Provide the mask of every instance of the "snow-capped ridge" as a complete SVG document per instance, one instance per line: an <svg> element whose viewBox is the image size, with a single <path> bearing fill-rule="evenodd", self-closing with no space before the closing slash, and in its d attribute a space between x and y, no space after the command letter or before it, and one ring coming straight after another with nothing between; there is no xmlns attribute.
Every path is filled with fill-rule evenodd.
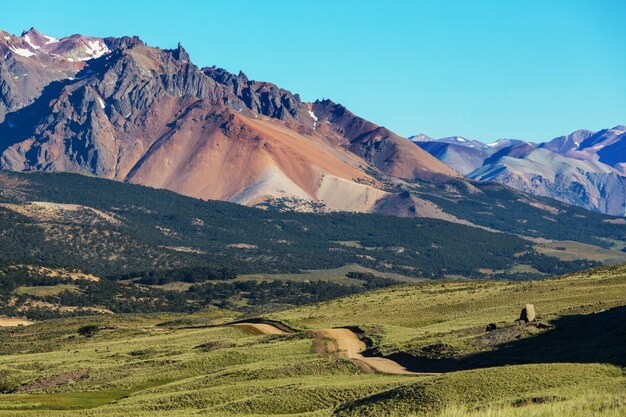
<svg viewBox="0 0 626 417"><path fill-rule="evenodd" d="M64 59L70 62L75 62L86 61L100 57L111 52L104 39L79 35L73 35L61 38L57 38L43 34L33 27L27 31L23 31L19 37L3 32L2 38L6 43L10 51L19 56L26 58L31 58L35 56L49 57L55 59Z"/></svg>

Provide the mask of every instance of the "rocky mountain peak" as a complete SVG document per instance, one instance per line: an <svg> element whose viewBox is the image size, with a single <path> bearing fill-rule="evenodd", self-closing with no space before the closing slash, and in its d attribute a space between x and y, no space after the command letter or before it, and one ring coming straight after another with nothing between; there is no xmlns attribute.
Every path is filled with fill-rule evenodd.
<svg viewBox="0 0 626 417"><path fill-rule="evenodd" d="M190 57L188 53L184 48L180 42L178 42L177 47L176 49L170 50L172 54L173 57L177 60L184 63L189 62L190 62Z"/></svg>
<svg viewBox="0 0 626 417"><path fill-rule="evenodd" d="M145 43L137 36L124 36L120 38L109 37L104 39L105 43L111 51L114 51L124 49L129 49L133 48L137 46L145 46Z"/></svg>
<svg viewBox="0 0 626 417"><path fill-rule="evenodd" d="M29 34L36 34L41 35L41 31L40 33L36 28L32 27L31 28L27 30L23 30L21 34L21 36L23 36Z"/></svg>
<svg viewBox="0 0 626 417"><path fill-rule="evenodd" d="M413 144L390 131L355 115L343 106L328 99L306 104L299 96L272 83L252 80L244 72L232 73L215 66L198 69L180 42L175 49L165 50L145 45L138 37L102 38L74 35L58 39L49 37L33 29L18 37L0 38L0 60L0 169L23 171L41 170L79 172L171 190L199 198L223 199L253 205L269 199L282 198L317 201L334 210L369 211L387 194L365 170L372 169L388 175L424 179L457 177L455 172Z"/></svg>
<svg viewBox="0 0 626 417"><path fill-rule="evenodd" d="M21 37L29 46L36 50L49 44L59 41L55 38L45 35L34 28L32 28L27 31L23 31Z"/></svg>
<svg viewBox="0 0 626 417"><path fill-rule="evenodd" d="M425 142L431 141L435 140L431 137L427 135L422 133L417 133L419 134L412 135L407 138L410 140L416 142Z"/></svg>

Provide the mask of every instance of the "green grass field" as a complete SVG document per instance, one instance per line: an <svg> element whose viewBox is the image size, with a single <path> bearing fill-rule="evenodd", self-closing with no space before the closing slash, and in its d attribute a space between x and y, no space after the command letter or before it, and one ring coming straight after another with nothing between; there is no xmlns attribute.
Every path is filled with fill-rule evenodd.
<svg viewBox="0 0 626 417"><path fill-rule="evenodd" d="M551 241L538 243L535 247L538 252L549 256L553 256L566 261L571 261L577 259L587 259L607 263L626 262L626 253L622 252L623 246L621 243L613 243L613 249L608 249L583 243L572 241Z"/></svg>
<svg viewBox="0 0 626 417"><path fill-rule="evenodd" d="M319 270L313 270L305 271L300 274L246 274L238 276L235 280L242 281L250 280L261 281L271 281L275 280L292 281L314 281L318 280L327 281L339 284L360 286L363 285L363 281L346 277L346 273L353 272L371 273L377 276L391 279L405 283L415 283L420 281L420 279L399 274L379 271L361 266L357 264L349 264L341 267Z"/></svg>
<svg viewBox="0 0 626 417"><path fill-rule="evenodd" d="M383 349L396 349L445 342L461 349L471 349L467 342L477 335L482 335L487 324L494 323L501 327L512 326L526 303L534 303L540 321L548 324L553 319L565 315L588 313L626 304L626 266L613 266L543 280L519 282L495 281L474 281L426 282L422 284L402 286L369 292L277 313L269 317L284 322L296 328L319 328L349 326L360 326L370 328Z"/></svg>
<svg viewBox="0 0 626 417"><path fill-rule="evenodd" d="M69 284L57 284L59 285L47 286L24 286L20 287L15 290L15 294L20 295L26 294L31 295L42 297L44 296L55 295L65 291L73 292L78 290L77 286Z"/></svg>
<svg viewBox="0 0 626 417"><path fill-rule="evenodd" d="M363 287L364 281L352 278L348 278L346 274L351 272L370 273L380 277L391 279L401 283L416 283L424 280L396 273L386 272L379 271L356 264L349 264L336 268L303 271L302 273L268 274L256 273L258 274L243 274L238 276L234 279L228 281L229 283L246 281L267 282L278 281L302 282L323 281L348 286ZM154 285L153 287L165 290L182 292L187 290L194 284L176 281L161 285ZM204 282L218 284L225 281L209 280Z"/></svg>
<svg viewBox="0 0 626 417"><path fill-rule="evenodd" d="M270 314L270 318L286 323L301 331L286 335L261 335L249 333L243 328L223 324L242 317L239 313L213 309L193 314L113 315L51 320L24 327L0 328L0 416L271 416L430 416L434 417L621 416L626 412L625 349L626 266L614 266L552 279L529 282L477 281L454 282L430 281L384 289ZM385 353L405 352L434 361L466 361L467 369L431 375L407 376L372 374L339 355L315 351L312 330L340 326L358 326L373 340L374 348ZM521 325L514 322L525 303L534 303L539 317L536 324ZM494 322L498 330L486 333L485 325ZM92 333L81 330L87 326L98 326Z"/></svg>

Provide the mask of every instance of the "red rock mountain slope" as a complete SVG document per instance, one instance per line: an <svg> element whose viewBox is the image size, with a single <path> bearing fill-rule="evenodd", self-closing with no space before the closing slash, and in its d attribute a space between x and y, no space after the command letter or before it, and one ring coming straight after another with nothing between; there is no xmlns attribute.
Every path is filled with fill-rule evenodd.
<svg viewBox="0 0 626 417"><path fill-rule="evenodd" d="M269 83L249 80L242 72L236 75L215 67L199 68L193 64L184 49L163 50L147 46L136 37L102 39L76 35L60 39L51 38L31 29L19 37L0 31L0 168L21 171L43 170L76 172L167 189L193 197L226 200L251 205L270 202L284 202L301 209L311 208L368 212L389 196L379 179L391 177L440 181L458 177L457 173L416 145L382 127L358 117L342 106L328 100L305 104L298 96Z"/></svg>

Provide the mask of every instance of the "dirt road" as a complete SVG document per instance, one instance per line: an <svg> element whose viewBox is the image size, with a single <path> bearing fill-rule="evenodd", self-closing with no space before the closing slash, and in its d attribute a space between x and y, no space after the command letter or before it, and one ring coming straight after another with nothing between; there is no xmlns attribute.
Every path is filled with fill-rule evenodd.
<svg viewBox="0 0 626 417"><path fill-rule="evenodd" d="M332 329L312 330L315 339L314 344L314 349L320 353L323 352L335 353L344 356L363 368L367 370L379 373L401 375L426 375L423 373L418 373L409 371L404 367L398 363L392 360L380 357L368 357L361 355L367 348L366 344L350 329L342 328L336 328ZM235 326L242 327L251 333L256 334L264 334L273 335L287 334L291 333L276 326L280 325L280 322L276 325L269 323L262 323L243 322L232 324Z"/></svg>
<svg viewBox="0 0 626 417"><path fill-rule="evenodd" d="M24 326L30 325L34 323L35 322L29 321L31 320L16 318L12 317L0 316L0 327Z"/></svg>
<svg viewBox="0 0 626 417"><path fill-rule="evenodd" d="M256 334L266 334L271 335L290 334L286 331L281 329L271 324L261 323L235 323L234 326L245 328L247 330L251 333Z"/></svg>
<svg viewBox="0 0 626 417"><path fill-rule="evenodd" d="M325 349L329 352L335 352L348 358L367 368L379 373L403 375L417 375L418 373L411 372L396 362L382 357L366 357L361 354L367 347L365 343L359 339L357 335L351 330L342 328L328 329L318 330L313 333L325 343Z"/></svg>

